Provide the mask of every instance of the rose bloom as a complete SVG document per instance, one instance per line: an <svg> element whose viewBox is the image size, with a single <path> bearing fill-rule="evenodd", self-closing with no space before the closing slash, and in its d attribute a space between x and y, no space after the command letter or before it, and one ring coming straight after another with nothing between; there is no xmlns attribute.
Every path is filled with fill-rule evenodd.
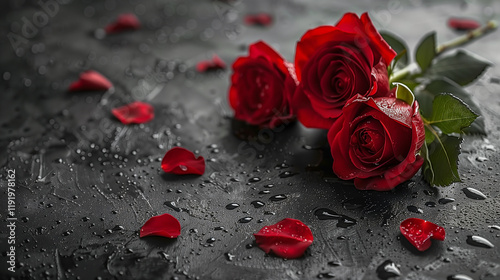
<svg viewBox="0 0 500 280"><path fill-rule="evenodd" d="M399 184L413 177L423 164L423 158L417 154L422 146L425 139L424 125L420 115L417 101L412 106L401 100L391 97L384 97L374 98L357 95L347 102L342 114L328 132L328 138L333 159L333 171L340 178L346 180L354 179L354 184L357 189L383 191L392 189Z"/></svg>
<svg viewBox="0 0 500 280"><path fill-rule="evenodd" d="M292 95L296 87L296 83L295 72L293 68L293 64L286 62L280 55L264 42L260 41L249 46L249 56L245 57L239 57L234 63L232 67L234 72L231 77L231 84L229 92L229 102L235 113L235 118L256 126L273 128L282 123L293 118L290 108L290 103Z"/></svg>
<svg viewBox="0 0 500 280"><path fill-rule="evenodd" d="M307 127L329 129L333 123L342 113L342 108L350 98L358 94L365 96L390 96L387 67L397 53L385 42L373 25L367 13L363 13L360 19L356 14L346 13L336 26L321 26L306 32L297 44L295 62L295 67L300 85L294 95L292 104L300 122Z"/></svg>

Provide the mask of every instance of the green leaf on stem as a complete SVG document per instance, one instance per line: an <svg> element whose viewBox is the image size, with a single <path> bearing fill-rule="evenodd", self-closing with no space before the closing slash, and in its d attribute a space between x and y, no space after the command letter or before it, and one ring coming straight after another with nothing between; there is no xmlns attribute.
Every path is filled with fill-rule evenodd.
<svg viewBox="0 0 500 280"><path fill-rule="evenodd" d="M396 85L396 92L395 94L397 99L405 101L405 102L411 106L413 106L414 100L415 102L415 97L412 91L404 84L395 82L394 85Z"/></svg>
<svg viewBox="0 0 500 280"><path fill-rule="evenodd" d="M432 62L436 55L436 32L432 32L425 35L418 45L416 51L416 61L419 66L424 73Z"/></svg>
<svg viewBox="0 0 500 280"><path fill-rule="evenodd" d="M455 182L461 182L458 172L458 158L460 151L461 138L444 134L440 135L435 134L435 140L429 144L425 143L421 150L424 158L423 170L423 174L426 181L433 186L447 186Z"/></svg>
<svg viewBox="0 0 500 280"><path fill-rule="evenodd" d="M379 32L383 38L391 47L397 54L393 61L394 65L394 68L402 68L408 65L409 61L408 52L408 48L403 39L402 39L396 35L386 31Z"/></svg>
<svg viewBox="0 0 500 280"><path fill-rule="evenodd" d="M443 93L452 93L456 97L457 97L467 104L470 109L477 114L481 114L481 111L478 105L473 101L471 97L462 87L446 77L442 77L429 81L422 89L414 91L416 98L419 103L421 112L424 117L429 118L431 114L433 105L433 98ZM464 132L470 134L477 134L486 135L485 124L483 118L477 118L472 124L470 128L464 129Z"/></svg>
<svg viewBox="0 0 500 280"><path fill-rule="evenodd" d="M428 124L438 127L444 134L459 133L463 133L463 129L469 127L474 120L478 117L464 102L451 94L445 93L447 94L441 94L434 98L432 112L431 116L428 120Z"/></svg>
<svg viewBox="0 0 500 280"><path fill-rule="evenodd" d="M452 55L444 57L436 61L429 70L427 74L430 76L438 77L443 76L448 78L460 85L464 86L474 81L485 71L487 67L491 66L491 63L485 60L461 50Z"/></svg>

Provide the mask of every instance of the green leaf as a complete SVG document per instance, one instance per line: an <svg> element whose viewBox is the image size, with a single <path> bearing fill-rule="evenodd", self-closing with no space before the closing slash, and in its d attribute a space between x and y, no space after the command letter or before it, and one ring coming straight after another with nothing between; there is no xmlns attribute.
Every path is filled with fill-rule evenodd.
<svg viewBox="0 0 500 280"><path fill-rule="evenodd" d="M418 45L416 52L416 61L419 66L424 73L431 64L436 55L436 32L431 32L424 36Z"/></svg>
<svg viewBox="0 0 500 280"><path fill-rule="evenodd" d="M396 98L404 101L412 107L415 100L415 97L412 91L404 84L395 82L394 84L396 85Z"/></svg>
<svg viewBox="0 0 500 280"><path fill-rule="evenodd" d="M463 101L477 114L481 115L481 110L477 104L473 101L471 97L462 87L446 77L442 77L433 80L428 83L421 89L415 91L416 98L419 103L421 112L424 117L429 118L432 110L432 102L434 97L442 93L451 93ZM471 126L471 128L464 131L469 134L477 134L486 135L486 131L484 121L482 118L478 118Z"/></svg>
<svg viewBox="0 0 500 280"><path fill-rule="evenodd" d="M392 33L385 31L380 32L380 33L383 38L391 47L397 54L398 55L394 58L395 64L395 68L402 68L407 65L408 65L409 61L408 52L408 48L403 39Z"/></svg>
<svg viewBox="0 0 500 280"><path fill-rule="evenodd" d="M425 143L429 144L433 142L435 140L435 136L427 126L425 126Z"/></svg>
<svg viewBox="0 0 500 280"><path fill-rule="evenodd" d="M460 146L462 139L458 137L443 134L439 137L436 135L435 141L430 144L425 143L422 149L422 154L424 157L423 173L425 180L434 186L447 186L455 182L461 182L458 172L458 158L460 151Z"/></svg>
<svg viewBox="0 0 500 280"><path fill-rule="evenodd" d="M443 76L448 78L460 85L464 86L474 81L484 72L487 67L491 66L491 63L481 58L472 55L466 52L461 50L450 56L444 57L436 61L428 71L428 75L438 77Z"/></svg>
<svg viewBox="0 0 500 280"><path fill-rule="evenodd" d="M434 98L432 112L431 116L429 120L429 124L437 127L445 134L458 133L462 133L465 128L469 127L474 120L478 117L465 103L451 94L441 94Z"/></svg>

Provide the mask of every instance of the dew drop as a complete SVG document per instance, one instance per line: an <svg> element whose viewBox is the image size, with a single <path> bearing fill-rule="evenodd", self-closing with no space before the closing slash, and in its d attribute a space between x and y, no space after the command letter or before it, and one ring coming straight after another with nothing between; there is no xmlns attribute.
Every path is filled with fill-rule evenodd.
<svg viewBox="0 0 500 280"><path fill-rule="evenodd" d="M295 172L286 171L282 173L278 176L281 178L286 178L291 177L298 174L299 173Z"/></svg>
<svg viewBox="0 0 500 280"><path fill-rule="evenodd" d="M250 203L256 208L260 208L266 205L265 204L265 203L261 201L257 200L253 201Z"/></svg>
<svg viewBox="0 0 500 280"><path fill-rule="evenodd" d="M451 275L447 277L447 280L472 280L474 279L466 275L462 274L454 274L456 275Z"/></svg>
<svg viewBox="0 0 500 280"><path fill-rule="evenodd" d="M469 187L462 189L462 190L468 198L474 199L477 200L484 200L488 197L478 190L474 188Z"/></svg>
<svg viewBox="0 0 500 280"><path fill-rule="evenodd" d="M188 170L187 166L183 165L179 165L179 168L183 171L187 171Z"/></svg>
<svg viewBox="0 0 500 280"><path fill-rule="evenodd" d="M494 245L488 240L484 238L479 236L469 235L467 238L467 243L470 245L478 247L489 248L494 248Z"/></svg>
<svg viewBox="0 0 500 280"><path fill-rule="evenodd" d="M225 208L229 210L233 210L239 207L240 205L237 203L231 203L227 205L226 206Z"/></svg>
<svg viewBox="0 0 500 280"><path fill-rule="evenodd" d="M248 180L249 183L253 183L261 181L261 178L257 177L253 177Z"/></svg>
<svg viewBox="0 0 500 280"><path fill-rule="evenodd" d="M287 196L283 194L279 194L277 195L271 196L269 199L269 200L274 202L281 201L287 198Z"/></svg>
<svg viewBox="0 0 500 280"><path fill-rule="evenodd" d="M244 217L242 218L241 218L237 221L240 223L248 223L254 219L251 217Z"/></svg>
<svg viewBox="0 0 500 280"><path fill-rule="evenodd" d="M453 198L442 198L438 200L438 203L441 204L447 204L455 201L455 199Z"/></svg>
<svg viewBox="0 0 500 280"><path fill-rule="evenodd" d="M181 212L181 209L178 207L177 207L175 202L173 201L167 201L163 203L165 204L164 205L168 207L177 212Z"/></svg>
<svg viewBox="0 0 500 280"><path fill-rule="evenodd" d="M424 212L423 210L415 206L411 205L407 207L408 211L419 214L423 214Z"/></svg>
<svg viewBox="0 0 500 280"><path fill-rule="evenodd" d="M394 277L400 276L401 274L400 270L398 268L395 263L390 260L386 260L377 268L376 272L379 278L384 280L387 279Z"/></svg>
<svg viewBox="0 0 500 280"><path fill-rule="evenodd" d="M324 208L318 208L314 213L314 214L318 219L323 220L337 220L337 227L346 228L357 224L356 220L348 216L337 213L330 209Z"/></svg>
<svg viewBox="0 0 500 280"><path fill-rule="evenodd" d="M232 261L234 260L236 256L232 254L228 253L225 253L225 256L228 261Z"/></svg>
<svg viewBox="0 0 500 280"><path fill-rule="evenodd" d="M429 201L424 204L428 207L435 207L436 205L436 203L431 201Z"/></svg>

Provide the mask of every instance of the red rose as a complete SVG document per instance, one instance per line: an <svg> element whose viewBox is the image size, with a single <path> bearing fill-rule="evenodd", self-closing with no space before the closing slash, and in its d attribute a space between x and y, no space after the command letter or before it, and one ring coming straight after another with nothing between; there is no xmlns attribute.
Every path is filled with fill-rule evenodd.
<svg viewBox="0 0 500 280"><path fill-rule="evenodd" d="M229 92L229 101L231 106L235 112L235 118L256 126L273 128L284 121L292 118L290 107L290 102L291 96L296 87L295 73L292 64L285 61L280 55L264 42L260 41L249 46L249 56L245 57L239 57L233 64L233 73L231 77L231 84Z"/></svg>
<svg viewBox="0 0 500 280"><path fill-rule="evenodd" d="M417 154L425 139L424 125L418 110L418 104L415 100L413 107L401 100L391 97L384 97L374 98L357 95L347 102L341 115L328 132L328 140L330 144L333 161L333 170L338 177L345 180L354 179L354 183L357 189L383 191L392 189L399 184L413 177L423 163L423 158Z"/></svg>
<svg viewBox="0 0 500 280"><path fill-rule="evenodd" d="M387 67L396 54L380 35L373 25L367 13L363 14L360 19L356 14L346 13L336 26L321 26L306 32L297 44L295 62L295 67L300 84L293 98L292 105L300 122L307 127L328 129L342 113L342 109L348 100L358 94L377 97L390 95L387 71Z"/></svg>

